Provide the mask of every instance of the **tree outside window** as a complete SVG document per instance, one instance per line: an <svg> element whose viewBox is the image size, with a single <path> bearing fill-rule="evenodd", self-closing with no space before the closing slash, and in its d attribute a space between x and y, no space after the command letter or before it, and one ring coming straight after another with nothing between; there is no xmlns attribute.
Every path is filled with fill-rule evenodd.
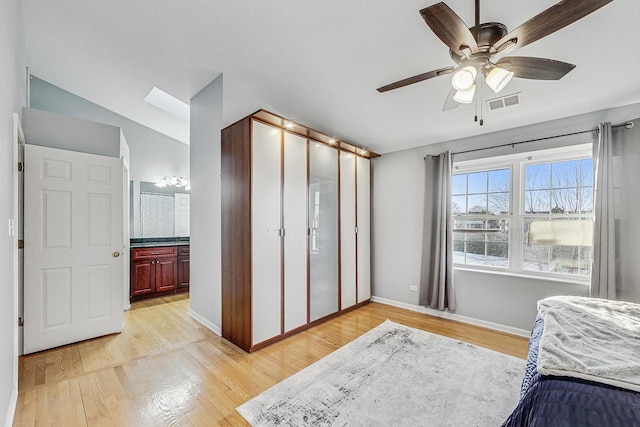
<svg viewBox="0 0 640 427"><path fill-rule="evenodd" d="M579 279L589 277L591 273L591 237L580 230L591 231L593 218L593 161L589 154L592 145L585 145L522 155L517 158L513 156L503 159L486 159L488 167L482 168L483 160L455 166L459 172L452 176L452 195L451 202L453 226L453 252L455 265L504 270L528 274L552 275ZM547 240L530 239L530 228L532 223L536 223L535 230L566 230ZM576 230L583 235L581 239L567 238L567 230Z"/></svg>

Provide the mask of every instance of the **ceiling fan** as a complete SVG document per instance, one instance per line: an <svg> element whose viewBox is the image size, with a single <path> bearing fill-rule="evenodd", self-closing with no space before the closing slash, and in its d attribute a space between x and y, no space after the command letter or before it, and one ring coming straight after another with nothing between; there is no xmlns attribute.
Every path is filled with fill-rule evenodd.
<svg viewBox="0 0 640 427"><path fill-rule="evenodd" d="M545 58L508 56L495 59L507 52L534 42L553 33L601 8L613 0L563 0L532 18L508 33L507 27L499 22L480 23L479 0L475 0L475 25L469 29L455 12L442 2L420 10L421 16L434 33L449 47L451 59L458 65L438 69L404 79L381 87L377 89L381 93L416 83L439 76L452 73L452 88L444 104L443 111L455 108L460 104L467 104L473 102L477 82L483 80L496 94L505 87L512 77L541 80L558 80L573 69L576 65Z"/></svg>

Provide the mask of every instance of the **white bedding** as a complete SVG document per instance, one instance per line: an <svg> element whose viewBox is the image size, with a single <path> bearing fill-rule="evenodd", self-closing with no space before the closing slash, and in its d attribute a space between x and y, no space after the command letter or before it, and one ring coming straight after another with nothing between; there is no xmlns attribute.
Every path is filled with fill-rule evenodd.
<svg viewBox="0 0 640 427"><path fill-rule="evenodd" d="M586 379L640 392L640 305L625 302L583 297L562 297L547 298L538 302L538 309L544 323L544 329L540 342L537 366L539 372L544 375L566 376Z"/></svg>

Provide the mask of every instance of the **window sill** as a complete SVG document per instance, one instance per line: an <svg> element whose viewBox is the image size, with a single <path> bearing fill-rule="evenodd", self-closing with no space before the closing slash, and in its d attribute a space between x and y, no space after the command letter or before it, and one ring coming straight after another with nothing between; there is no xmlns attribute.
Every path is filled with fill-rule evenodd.
<svg viewBox="0 0 640 427"><path fill-rule="evenodd" d="M580 279L559 277L540 274L541 275L533 274L528 274L519 272L503 271L492 269L487 269L467 267L458 267L454 266L454 271L457 270L485 274L505 276L522 278L532 280L548 281L562 283L581 285L586 287L590 287L590 279Z"/></svg>

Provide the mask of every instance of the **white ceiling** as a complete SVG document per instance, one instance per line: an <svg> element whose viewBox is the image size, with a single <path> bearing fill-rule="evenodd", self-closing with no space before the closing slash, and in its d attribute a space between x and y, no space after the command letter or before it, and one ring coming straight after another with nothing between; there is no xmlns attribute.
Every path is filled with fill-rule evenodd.
<svg viewBox="0 0 640 427"><path fill-rule="evenodd" d="M221 72L233 75L282 114L337 137L382 153L516 127L640 101L640 2L636 0L616 0L574 24L517 51L513 55L546 57L578 65L558 82L513 79L500 95L522 92L522 103L518 106L484 113L484 127L473 122L473 104L442 113L442 105L450 89L450 77L443 76L380 95L375 89L390 82L452 64L446 46L433 34L417 12L436 1L340 0L306 1L294 0L190 0L23 0L29 69L33 75L182 142L188 143L188 124L143 101L154 85L186 102ZM501 21L511 30L557 2L553 0L518 2L506 0L482 0L481 22ZM445 1L470 27L474 21L473 0L449 0ZM496 97L488 88L484 99Z"/></svg>

